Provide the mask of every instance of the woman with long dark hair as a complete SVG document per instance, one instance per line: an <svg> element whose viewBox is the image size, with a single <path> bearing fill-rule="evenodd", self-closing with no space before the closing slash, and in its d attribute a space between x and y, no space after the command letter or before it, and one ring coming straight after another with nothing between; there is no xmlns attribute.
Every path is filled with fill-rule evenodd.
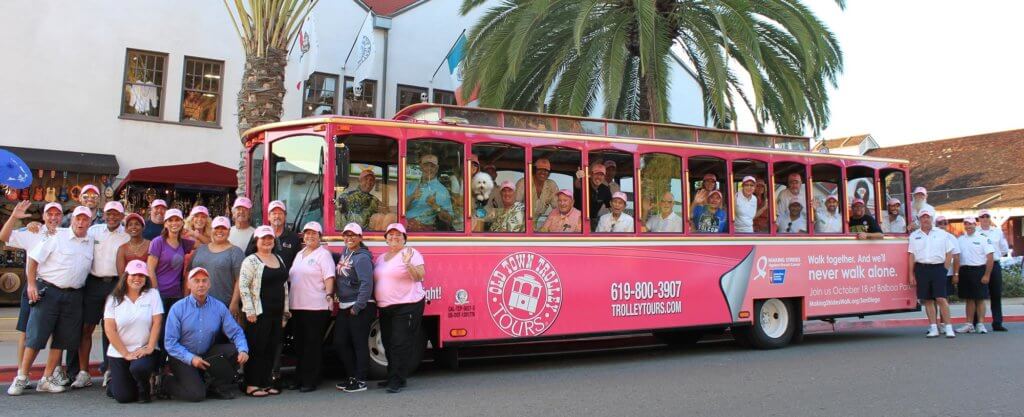
<svg viewBox="0 0 1024 417"><path fill-rule="evenodd" d="M335 388L348 392L365 391L369 362L369 349L368 342L371 325L377 314L376 304L373 297L374 275L374 267L372 255L363 242L362 229L358 223L349 223L343 230L345 248L338 263L336 283L339 311L335 321L335 345L348 377L346 381L337 384Z"/></svg>
<svg viewBox="0 0 1024 417"><path fill-rule="evenodd" d="M158 290L164 311L169 311L172 305L185 296L185 288L183 280L186 254L192 251L195 242L182 237L184 223L182 211L175 209L168 209L164 216L163 229L160 236L153 239L150 245L147 263L150 285ZM165 358L165 352L163 348L163 328L159 341L161 351L158 355L158 365L162 366Z"/></svg>
<svg viewBox="0 0 1024 417"><path fill-rule="evenodd" d="M110 343L106 353L108 357L109 370L111 377L108 389L111 396L120 403L137 401L145 403L151 401L151 391L150 378L157 366L156 359L153 354L157 348L164 311L158 292L153 290L147 265L139 260L132 260L126 265L124 273L107 299L104 311L104 331Z"/></svg>

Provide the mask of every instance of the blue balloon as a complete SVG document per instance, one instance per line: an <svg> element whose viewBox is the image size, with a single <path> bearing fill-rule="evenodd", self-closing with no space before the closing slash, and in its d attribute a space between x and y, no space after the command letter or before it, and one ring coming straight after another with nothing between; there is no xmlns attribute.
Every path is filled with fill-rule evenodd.
<svg viewBox="0 0 1024 417"><path fill-rule="evenodd" d="M0 184L16 189L21 189L29 187L32 182L31 170L20 157L4 149L0 149Z"/></svg>

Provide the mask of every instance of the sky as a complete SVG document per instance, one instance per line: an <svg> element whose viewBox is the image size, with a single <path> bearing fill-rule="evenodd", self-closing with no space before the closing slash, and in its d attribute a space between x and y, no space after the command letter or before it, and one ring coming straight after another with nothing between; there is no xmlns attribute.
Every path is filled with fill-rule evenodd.
<svg viewBox="0 0 1024 417"><path fill-rule="evenodd" d="M804 0L836 34L844 54L844 69L831 96L831 123L821 136L830 138L869 133L883 146L887 146L1007 130L1024 128L1024 109L1020 104L1024 88L1024 0L847 0L846 10L840 10L832 0Z"/></svg>

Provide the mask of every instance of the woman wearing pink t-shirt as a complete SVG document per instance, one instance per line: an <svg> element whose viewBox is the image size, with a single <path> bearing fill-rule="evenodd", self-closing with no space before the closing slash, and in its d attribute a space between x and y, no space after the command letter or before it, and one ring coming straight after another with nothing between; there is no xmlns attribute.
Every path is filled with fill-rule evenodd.
<svg viewBox="0 0 1024 417"><path fill-rule="evenodd" d="M308 222L303 229L303 236L304 247L296 256L289 273L290 296L289 305L292 316L297 358L297 384L300 392L314 391L319 384L319 377L322 359L322 342L330 316L330 309L333 298L335 278L335 266L331 253L321 245L322 226L316 222Z"/></svg>
<svg viewBox="0 0 1024 417"><path fill-rule="evenodd" d="M380 320L385 351L388 362L386 388L389 393L399 393L406 385L406 379L415 367L418 350L424 348L424 342L418 337L424 309L425 292L422 282L424 278L424 259L417 250L406 246L407 235L405 227L397 222L387 226L385 236L388 250L377 258L374 269L374 294L381 313Z"/></svg>

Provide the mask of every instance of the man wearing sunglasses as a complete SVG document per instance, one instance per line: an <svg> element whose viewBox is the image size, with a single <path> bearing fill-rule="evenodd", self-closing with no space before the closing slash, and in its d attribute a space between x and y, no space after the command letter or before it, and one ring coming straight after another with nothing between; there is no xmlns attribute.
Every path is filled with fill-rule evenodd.
<svg viewBox="0 0 1024 417"><path fill-rule="evenodd" d="M985 237L993 247L994 251L993 255L994 259L989 285L990 302L992 314L992 327L994 331L1008 331L1003 325L1003 317L1001 300L1002 296L1002 269L999 260L1009 252L1009 246L1006 238L1000 227L993 223L991 214L988 209L979 211L978 233Z"/></svg>
<svg viewBox="0 0 1024 417"><path fill-rule="evenodd" d="M789 203L787 216L779 225L779 233L796 234L807 233L807 223L803 213L804 212L802 203L795 200Z"/></svg>

